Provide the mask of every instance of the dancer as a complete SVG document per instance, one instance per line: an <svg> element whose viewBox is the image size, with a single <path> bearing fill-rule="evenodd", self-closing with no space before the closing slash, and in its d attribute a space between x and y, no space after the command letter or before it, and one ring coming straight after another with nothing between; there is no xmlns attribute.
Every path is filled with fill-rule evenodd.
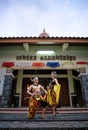
<svg viewBox="0 0 88 130"><path fill-rule="evenodd" d="M47 100L49 105L52 106L53 110L53 116L57 115L56 114L56 108L59 102L60 92L61 85L59 84L57 79L56 76L57 75L55 71L54 70L51 74L51 79L52 79L49 85L48 89Z"/></svg>
<svg viewBox="0 0 88 130"><path fill-rule="evenodd" d="M41 86L38 82L38 77L35 77L33 80L32 78L33 84L29 86L28 84L27 89L27 93L30 95L29 104L28 118L30 119L35 117L35 114L37 106L41 106L43 108L41 118L45 118L45 113L47 104L46 99L47 95L46 97L47 91L42 87L44 86Z"/></svg>

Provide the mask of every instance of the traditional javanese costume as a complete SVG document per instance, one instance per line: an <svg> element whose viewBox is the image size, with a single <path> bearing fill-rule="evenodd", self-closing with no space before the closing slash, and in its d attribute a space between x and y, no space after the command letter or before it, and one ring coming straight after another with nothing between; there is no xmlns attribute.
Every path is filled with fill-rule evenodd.
<svg viewBox="0 0 88 130"><path fill-rule="evenodd" d="M59 103L60 92L60 88L61 86L56 84L54 81L52 81L49 89L48 88L47 101L50 106L57 106Z"/></svg>
<svg viewBox="0 0 88 130"><path fill-rule="evenodd" d="M45 93L44 96L40 95L39 97L33 96L35 97L30 97L29 102L29 107L28 114L28 118L31 119L35 117L36 109L37 107L41 107L45 108L47 105L47 99L46 101L47 97Z"/></svg>

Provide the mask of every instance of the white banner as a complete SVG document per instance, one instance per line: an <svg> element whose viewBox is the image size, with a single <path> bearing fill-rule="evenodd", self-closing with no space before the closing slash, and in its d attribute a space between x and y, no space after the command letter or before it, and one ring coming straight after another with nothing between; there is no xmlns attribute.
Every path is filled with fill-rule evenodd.
<svg viewBox="0 0 88 130"><path fill-rule="evenodd" d="M16 68L17 67L22 67L23 68L30 67L30 63L28 62L14 62Z"/></svg>

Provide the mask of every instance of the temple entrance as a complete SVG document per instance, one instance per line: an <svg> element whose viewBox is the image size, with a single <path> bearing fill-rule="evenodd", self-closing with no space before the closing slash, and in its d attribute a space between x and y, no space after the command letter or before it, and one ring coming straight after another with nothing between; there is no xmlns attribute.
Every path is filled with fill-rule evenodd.
<svg viewBox="0 0 88 130"><path fill-rule="evenodd" d="M69 97L69 95L68 82L67 78L61 78L60 77L59 82L62 86L61 89L60 99L60 103L58 105L59 107L64 106L70 106ZM27 93L27 86L26 88L27 84L31 84L31 82L29 78L23 78L22 92L22 96L21 100L22 98L21 102L21 106L23 107L27 107L28 106L28 102L30 100L26 97L30 97L29 96ZM40 85L41 83L44 87L46 90L46 88L49 83L50 79L48 78L39 78L40 82Z"/></svg>
<svg viewBox="0 0 88 130"><path fill-rule="evenodd" d="M27 84L31 85L32 83L31 79L30 81L30 76L35 77L33 76L38 76L39 78L39 83L44 86L45 89L47 89L47 87L50 82L51 78L50 79L50 75L52 71L52 70L49 69L50 70L34 70L30 69L32 70L17 70L13 71L16 72L15 76L16 76L14 80L13 78L12 88L10 97L11 101L10 99L10 105L8 106L13 107L11 106L16 107L28 107L28 103L29 99L25 97L29 97L29 95L27 93ZM83 107L83 101L81 87L80 80L78 79L78 75L79 73L78 72L74 70L70 70L71 73L73 73L69 76L68 70L53 70L57 72L57 76L58 80L61 85L60 97L60 101L58 105L58 107ZM71 77L72 82L69 85L69 77Z"/></svg>
<svg viewBox="0 0 88 130"><path fill-rule="evenodd" d="M66 106L70 106L69 95L68 80L68 78L63 78L59 77L61 78L58 77L58 80L62 87L61 88L60 97L60 101L58 105L58 107ZM29 99L27 98L25 98L29 96L27 93L27 84L31 85L30 84L32 83L30 79L31 78L23 78L22 85L22 92L21 96L22 94L21 101L21 106L24 107L28 107L28 103ZM38 70L36 75L38 75L39 79L39 83L44 86L45 89L47 89L47 87L50 82L50 77L49 79L51 71L52 70L46 70L48 71L42 70ZM30 70L30 72L26 71L23 72L27 74L29 73L33 74L33 70ZM63 74L68 73L66 71L62 71L58 70L59 72L57 73L62 73Z"/></svg>

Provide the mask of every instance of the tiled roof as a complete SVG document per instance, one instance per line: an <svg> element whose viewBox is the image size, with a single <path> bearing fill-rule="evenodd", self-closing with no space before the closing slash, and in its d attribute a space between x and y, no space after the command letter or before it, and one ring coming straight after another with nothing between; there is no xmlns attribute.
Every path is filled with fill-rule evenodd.
<svg viewBox="0 0 88 130"><path fill-rule="evenodd" d="M39 35L39 37L33 36L35 37L29 36L31 37L26 36L28 37L22 37L24 36L20 37L16 36L18 37L0 37L0 39L88 39L88 37L66 37L68 36L62 37L63 36L59 37L57 36L53 37L55 36L50 37L46 37L44 36L40 37Z"/></svg>
<svg viewBox="0 0 88 130"><path fill-rule="evenodd" d="M30 45L35 44L33 45L38 44L46 44L47 42L47 46L49 44L58 44L69 43L71 45L84 45L82 46L87 45L88 47L88 37L57 37L59 36L53 37L55 36L50 37L46 37L44 36L40 37L39 35L39 37L33 36L35 37L29 36L31 37L0 37L0 45L20 45L18 44L23 45L23 43L29 43Z"/></svg>

